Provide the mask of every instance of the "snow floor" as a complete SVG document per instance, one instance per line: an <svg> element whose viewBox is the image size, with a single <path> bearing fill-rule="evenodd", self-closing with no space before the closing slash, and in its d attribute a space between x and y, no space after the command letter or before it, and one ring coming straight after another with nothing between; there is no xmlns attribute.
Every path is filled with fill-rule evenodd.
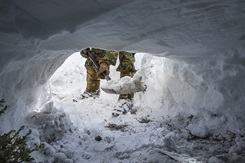
<svg viewBox="0 0 245 163"><path fill-rule="evenodd" d="M45 143L45 149L41 152L34 152L33 155L37 161L48 162L63 162L68 163L76 162L81 163L85 162L98 163L118 162L127 163L141 162L150 163L160 163L165 162L169 163L182 162L206 162L211 163L238 162L240 163L245 161L245 144L244 137L230 132L223 134L210 135L206 126L199 123L203 115L189 112L177 112L178 108L171 113L173 114L168 114L157 107L153 99L151 108L148 103L142 100L144 96L151 96L141 92L136 93L134 103L135 114L128 113L115 118L111 114L113 109L117 102L118 96L109 94L102 92L99 98L91 98L79 100L80 95L84 90L86 85L85 82L86 72L84 66L85 61L77 52L67 59L65 63L59 68L51 78L48 85L52 98L40 110L40 112L32 113L28 119L32 128L38 128L33 130L30 140L30 145L41 142ZM209 117L210 122L221 123L225 121L225 118L206 113ZM111 67L111 77L115 80L119 78L119 72L114 71L116 67ZM143 55L136 54L136 68L140 68Z"/></svg>

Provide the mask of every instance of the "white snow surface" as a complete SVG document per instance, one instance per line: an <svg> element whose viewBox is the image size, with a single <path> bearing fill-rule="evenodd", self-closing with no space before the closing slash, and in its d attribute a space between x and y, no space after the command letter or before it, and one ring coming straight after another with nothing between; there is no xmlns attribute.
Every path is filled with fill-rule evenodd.
<svg viewBox="0 0 245 163"><path fill-rule="evenodd" d="M17 1L1 0L0 39L1 54L0 65L0 98L5 100L8 107L7 111L0 117L0 134L24 125L33 130L29 143L30 147L37 143L45 143L45 150L33 154L36 161L51 162L196 162L245 162L245 142L244 138L245 130L245 40L245 0L204 0L194 1L170 0L166 1L158 0L123 0L119 1L85 0L27 0ZM75 52L88 47L97 47L105 49L122 50L136 52L136 67L141 72L142 80L147 86L146 92L138 92L135 96L133 109L137 110L136 114L128 114L113 118L110 113L117 103L117 96L101 92L100 98L79 100L80 95L84 91L86 71L84 67L84 59ZM119 80L119 74L112 65L111 70L111 78ZM124 125L125 129L111 131L108 126ZM96 141L95 136L100 136L102 140Z"/></svg>
<svg viewBox="0 0 245 163"><path fill-rule="evenodd" d="M140 71L138 71L134 76L133 78L126 76L122 78L121 79L116 81L114 80L110 80L103 85L101 87L102 90L107 93L112 94L129 94L144 91L142 92L146 91L147 87L145 83L142 80L142 76L140 73Z"/></svg>

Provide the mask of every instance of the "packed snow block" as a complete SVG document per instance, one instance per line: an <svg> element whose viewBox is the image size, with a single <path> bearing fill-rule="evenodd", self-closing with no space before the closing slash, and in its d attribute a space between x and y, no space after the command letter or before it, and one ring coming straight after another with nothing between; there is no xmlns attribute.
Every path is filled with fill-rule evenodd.
<svg viewBox="0 0 245 163"><path fill-rule="evenodd" d="M231 148L230 148L228 153L231 154L235 154L233 153L240 154L243 152L244 152L245 148L245 138L241 138L237 137L236 140L235 146L234 144Z"/></svg>
<svg viewBox="0 0 245 163"><path fill-rule="evenodd" d="M54 108L53 103L53 101L48 101L48 102L44 104L40 110L44 113L48 113L47 114L51 113Z"/></svg>
<svg viewBox="0 0 245 163"><path fill-rule="evenodd" d="M208 131L205 125L190 124L187 126L187 128L191 133L192 135L202 138L206 138L204 137L208 136Z"/></svg>
<svg viewBox="0 0 245 163"><path fill-rule="evenodd" d="M63 161L68 158L67 157L64 153L58 152L60 153L56 153L54 156L56 159L56 161Z"/></svg>
<svg viewBox="0 0 245 163"><path fill-rule="evenodd" d="M176 134L173 132L168 133L163 139L164 145L164 146L168 148L169 151L174 151L176 148L175 143L176 139L175 141L176 137Z"/></svg>
<svg viewBox="0 0 245 163"><path fill-rule="evenodd" d="M102 85L101 89L105 91L106 93L119 94L129 94L137 92L146 91L147 87L145 83L143 82L142 81L142 76L137 73L136 73L134 77L132 78L128 76L126 76L122 78L118 81L114 81L112 80L107 82L103 85Z"/></svg>
<svg viewBox="0 0 245 163"><path fill-rule="evenodd" d="M220 159L216 157L212 156L213 157L209 158L208 162L211 163L223 163L225 162Z"/></svg>
<svg viewBox="0 0 245 163"><path fill-rule="evenodd" d="M44 153L47 155L54 157L55 153L56 153L56 149L52 146L47 143L44 143L45 145Z"/></svg>
<svg viewBox="0 0 245 163"><path fill-rule="evenodd" d="M71 122L68 115L64 112L60 110L55 109L53 106L53 101L49 102L44 106L40 112L33 112L29 115L27 116L27 120L31 123L37 125L39 129L41 142L42 141L49 142L60 140L63 136L66 133L71 130L72 123Z"/></svg>
<svg viewBox="0 0 245 163"><path fill-rule="evenodd" d="M174 160L181 163L195 163L200 161L196 161L198 160L186 154L180 154L172 152L170 152L165 150L157 149L156 147L155 151L160 153L161 154L168 156L173 160Z"/></svg>

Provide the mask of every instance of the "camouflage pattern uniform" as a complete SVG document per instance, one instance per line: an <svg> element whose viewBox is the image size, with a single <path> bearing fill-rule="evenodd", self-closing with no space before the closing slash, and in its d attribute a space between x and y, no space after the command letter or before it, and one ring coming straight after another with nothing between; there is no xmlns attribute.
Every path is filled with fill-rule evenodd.
<svg viewBox="0 0 245 163"><path fill-rule="evenodd" d="M86 77L87 83L86 92L91 93L99 94L100 80L97 75L97 71L96 68L93 63L88 57L86 54L89 49L85 49L80 52L81 55L87 59L85 63L85 66L87 70L87 79ZM133 77L136 71L135 70L134 64L135 60L135 53L131 53L124 51L120 51L119 54L119 59L120 63L117 69L120 73L120 77L128 76ZM118 54L118 52L112 50L106 51L106 50L91 48L90 52L94 57L96 60L96 62L100 64L105 63L109 66L111 65L115 66L117 60ZM119 96L119 99L131 99L133 98L133 94L123 94Z"/></svg>
<svg viewBox="0 0 245 163"><path fill-rule="evenodd" d="M118 52L111 50L107 51L106 50L104 57L99 60L99 64L104 63L105 63L110 66L111 65L115 66L117 59L118 56Z"/></svg>
<svg viewBox="0 0 245 163"><path fill-rule="evenodd" d="M120 78L127 76L133 77L136 71L135 68L134 64L135 62L135 53L131 53L124 51L120 51L119 54L119 61L120 63L118 67L117 66L117 71L121 72L120 73ZM122 99L130 99L130 101L133 97L134 95L133 93L131 94L120 94L119 96L119 100Z"/></svg>
<svg viewBox="0 0 245 163"><path fill-rule="evenodd" d="M98 95L100 91L99 92L100 84L100 80L97 75L97 70L93 63L88 57L86 53L89 51L93 55L97 62L99 62L99 60L105 56L106 51L101 49L96 49L92 48L90 51L88 47L87 49L81 51L80 53L83 57L87 58L86 62L85 63L85 67L87 71L86 81L87 81L86 91L84 92L91 93L95 93L93 94Z"/></svg>

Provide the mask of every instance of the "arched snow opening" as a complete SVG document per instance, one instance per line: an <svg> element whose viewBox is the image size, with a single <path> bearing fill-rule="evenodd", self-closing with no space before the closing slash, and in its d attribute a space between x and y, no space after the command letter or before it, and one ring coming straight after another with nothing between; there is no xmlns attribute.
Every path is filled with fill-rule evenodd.
<svg viewBox="0 0 245 163"><path fill-rule="evenodd" d="M31 0L17 1L2 0L2 4L0 32L1 39L0 80L0 97L5 99L10 108L1 119L1 133L24 124L30 125L36 132L32 135L34 140L47 142L45 151L47 158L37 155L39 161L62 162L80 162L93 161L118 162L128 160L135 162L166 162L170 160L166 151L159 151L154 148L163 149L173 153L171 157L183 161L177 153L193 155L197 159L212 162L244 162L244 121L245 114L244 110L245 100L244 95L245 87L244 64L245 44L244 4L242 0L193 1L128 0L124 1L87 1L83 0L76 3L65 1L48 0L37 3ZM126 50L150 53L168 58L166 59L152 57L143 59L145 67L145 82L152 87L144 95L140 96L141 100L137 105L142 107L142 117L149 114L153 117L145 117L151 120L155 118L153 122L141 124L130 115L132 124L127 133L123 132L118 135L111 134L118 131L101 130L86 128L80 134L70 121L69 115L57 109L54 116L48 117L49 129L42 124L43 121L38 122L39 127L25 121L26 117L30 112L43 106L47 113L53 108L53 103L49 102L51 95L46 83L55 71L72 53L89 46L100 47L107 49ZM93 139L97 135L102 135L103 141L99 143ZM91 119L81 119L91 123ZM53 135L52 129L59 134ZM162 113L168 117L161 118ZM118 118L121 123L126 120ZM207 148L209 152L202 152ZM137 141L139 136L141 142ZM108 121L103 123L108 125Z"/></svg>
<svg viewBox="0 0 245 163"><path fill-rule="evenodd" d="M211 160L219 161L225 159L218 156L228 150L230 154L234 152L240 153L244 146L240 144L243 139L242 121L233 119L223 108L225 95L221 92L213 88L214 83L208 83L214 76L207 77L206 75L210 75L210 71L220 71L221 61L217 61L216 67L204 70L198 74L198 66L193 69L192 64L179 60L155 56L149 54L137 53L136 58L136 68L142 71L143 80L147 84L148 88L145 93L136 93L134 104L137 110L136 114L130 114L122 115L116 118L111 116L111 112L117 101L117 95L106 94L102 91L99 99L88 99L78 100L79 96L85 90L86 82L85 83L86 71L84 65L85 59L81 57L79 53L75 53L69 57L53 75L47 83L48 88L54 108L62 112L57 111L53 112L55 117L61 117L63 111L66 115L60 123L70 125L71 129L74 133L66 133L63 138L55 137L60 141L55 143L63 145L73 139L74 142L66 146L77 160L115 160L119 159L134 160L164 160L169 161L169 157L173 157L176 161L193 160ZM119 72L115 71L116 66L111 66L111 77L115 79L119 79ZM151 151L155 157L150 157L148 152L144 150L143 146L156 149ZM116 153L106 150L113 149L117 151L121 151L125 158L119 154L116 158L112 159ZM79 149L75 152L71 150L75 145L76 141L80 142ZM148 158L135 158L136 153L146 154ZM227 145L228 141L233 141L236 137L236 145ZM181 153L186 155L177 155L169 151L176 150ZM53 144L47 144L47 147L55 151L59 149L53 149ZM96 157L92 157L94 152L104 153ZM230 157L230 160L243 160L239 157ZM210 141L217 145L214 146L204 142L206 140ZM83 155L78 157L79 153L88 152L90 155ZM209 150L205 152L197 147L201 146ZM208 152L219 151L214 155L209 155ZM214 64L212 59L204 63ZM228 124L235 122L238 128ZM55 159L61 159L61 156L56 155ZM222 139L226 144L219 143ZM221 79L222 78L224 74L220 74ZM184 144L186 148L180 147ZM42 141L50 140L46 138ZM96 140L100 140L99 145ZM192 148L193 152L188 151ZM52 132L58 135L58 132ZM103 154L107 156L102 158ZM131 151L132 155L127 152Z"/></svg>
<svg viewBox="0 0 245 163"><path fill-rule="evenodd" d="M224 78L232 72L223 72L218 75L214 72L221 72L222 67L225 63L220 60L215 61L211 60L207 60L203 63L193 65L192 61L185 61L155 56L144 53L136 53L136 67L138 70L147 86L147 90L144 92L135 93L134 107L145 116L150 117L159 121L169 118L181 116L186 118L190 116L198 116L200 123L209 129L210 134L215 134L224 133L228 130L232 132L241 134L244 132L241 124L236 129L231 125L226 124L227 121L236 122L239 118L237 113L242 114L239 109L239 107L231 113L227 107L227 95L222 93L223 86L219 87L216 82L223 82ZM48 82L47 86L49 90L55 105L59 108L66 109L67 105L63 106L62 101L70 103L73 106L80 101L83 106L79 109L79 104L72 113L76 117L76 111L83 111L85 115L90 110L88 106L92 106L95 112L106 110L105 115L97 115L103 117L109 117L114 106L117 102L118 95L108 94L102 91L98 103L99 106L95 106L96 100L92 99L88 100L79 100L80 95L82 94L86 86L86 70L84 66L85 59L81 57L79 53L75 53L67 59L64 63L53 75ZM111 66L111 77L115 80L119 80L119 72L115 71L117 66ZM211 68L202 69L203 64L208 65L208 64L215 65ZM101 80L102 85L108 81ZM218 80L211 81L215 76ZM215 119L210 125L209 121ZM241 116L239 121L243 122ZM67 112L72 110L67 108ZM227 89L232 87L228 85ZM86 103L87 107L85 107L84 103Z"/></svg>

